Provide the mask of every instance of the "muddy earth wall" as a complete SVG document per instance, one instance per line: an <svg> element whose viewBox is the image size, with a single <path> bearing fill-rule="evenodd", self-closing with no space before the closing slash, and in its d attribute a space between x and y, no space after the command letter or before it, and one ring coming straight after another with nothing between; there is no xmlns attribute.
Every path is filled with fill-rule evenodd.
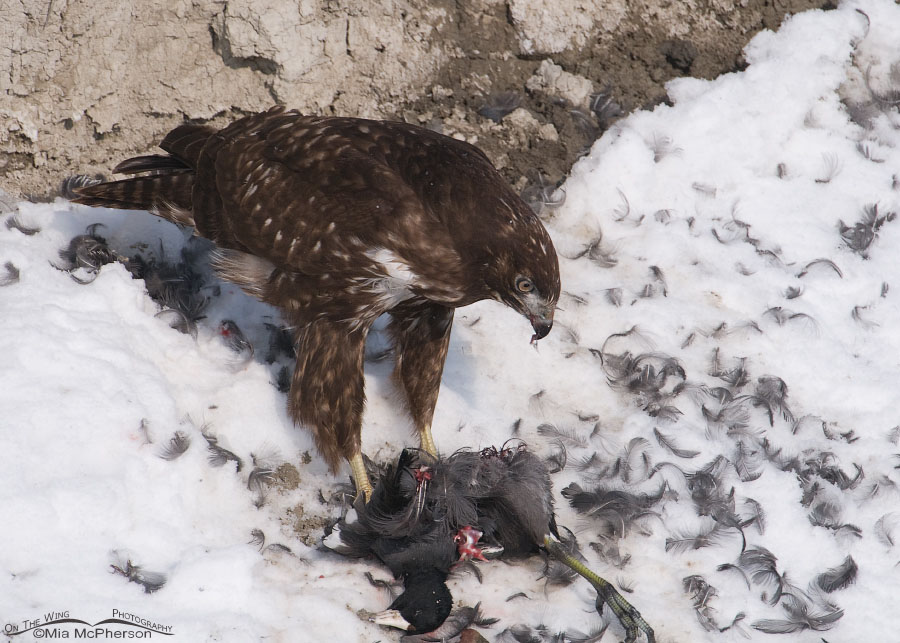
<svg viewBox="0 0 900 643"><path fill-rule="evenodd" d="M480 145L518 188L556 184L590 143L620 114L666 100L664 82L680 74L710 78L742 67L741 49L759 29L775 28L789 14L813 8L831 9L831 3L812 0L468 0L25 0L0 0L0 187L13 197L53 198L63 177L75 174L104 174L122 157L151 150L164 133L186 119L221 124L278 102L311 113L398 119L425 125Z"/></svg>

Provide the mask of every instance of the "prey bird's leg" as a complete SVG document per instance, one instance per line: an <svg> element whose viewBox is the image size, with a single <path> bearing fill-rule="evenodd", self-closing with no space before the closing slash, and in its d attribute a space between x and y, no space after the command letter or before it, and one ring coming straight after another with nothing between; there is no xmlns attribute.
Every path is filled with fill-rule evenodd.
<svg viewBox="0 0 900 643"><path fill-rule="evenodd" d="M368 503L374 490L368 476L361 451L358 451L348 459L351 469L352 475L357 491L357 497L363 493L366 504Z"/></svg>
<svg viewBox="0 0 900 643"><path fill-rule="evenodd" d="M558 541L548 535L544 539L543 546L552 556L586 579L596 590L598 594L597 604L599 610L602 604L606 604L616 616L626 631L625 643L632 643L636 641L639 632L643 632L646 636L648 643L655 643L654 631L641 615L610 583L593 572L577 559L570 555Z"/></svg>
<svg viewBox="0 0 900 643"><path fill-rule="evenodd" d="M425 423L419 430L420 447L435 459L438 455L436 446L431 431L430 424Z"/></svg>

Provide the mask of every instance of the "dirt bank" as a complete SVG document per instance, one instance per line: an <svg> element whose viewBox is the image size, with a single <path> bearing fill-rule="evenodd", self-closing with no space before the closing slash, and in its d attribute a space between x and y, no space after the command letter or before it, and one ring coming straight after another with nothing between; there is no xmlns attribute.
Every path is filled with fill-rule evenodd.
<svg viewBox="0 0 900 643"><path fill-rule="evenodd" d="M357 2L350 0L149 0L137 1L14 0L0 5L0 133L0 188L15 196L52 197L63 177L77 173L107 173L119 158L151 149L166 131L187 118L221 123L279 102L309 112L400 119L420 123L479 144L517 187L554 185L589 144L621 113L665 100L664 82L681 74L709 78L742 67L741 48L760 29L776 27L788 13L832 6L820 0L692 0L674 3L663 0L429 0Z"/></svg>

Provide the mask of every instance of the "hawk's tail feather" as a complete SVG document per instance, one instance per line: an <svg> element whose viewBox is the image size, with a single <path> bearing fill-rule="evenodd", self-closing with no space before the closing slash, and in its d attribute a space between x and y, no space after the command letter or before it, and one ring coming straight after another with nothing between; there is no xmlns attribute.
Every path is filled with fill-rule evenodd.
<svg viewBox="0 0 900 643"><path fill-rule="evenodd" d="M140 156L125 160L114 169L116 173L136 175L146 173L142 176L133 176L126 179L76 188L74 202L92 206L126 209L148 210L161 217L178 224L193 226L192 203L192 192L194 176L203 147L216 130L208 126L195 124L184 124L171 131L159 145L168 155L155 154Z"/></svg>
<svg viewBox="0 0 900 643"><path fill-rule="evenodd" d="M186 171L172 174L160 174L135 177L76 188L74 202L86 205L122 209L148 210L165 219L181 225L194 225L193 216L191 212L191 196L194 174Z"/></svg>
<svg viewBox="0 0 900 643"><path fill-rule="evenodd" d="M156 154L152 155L140 156L128 159L120 163L114 168L113 172L121 174L135 174L151 171L169 173L176 173L179 171L190 171L191 169L186 163L177 157L169 155L161 155Z"/></svg>
<svg viewBox="0 0 900 643"><path fill-rule="evenodd" d="M170 131L159 145L164 150L180 160L187 166L196 169L202 149L210 137L218 132L210 126L186 123Z"/></svg>

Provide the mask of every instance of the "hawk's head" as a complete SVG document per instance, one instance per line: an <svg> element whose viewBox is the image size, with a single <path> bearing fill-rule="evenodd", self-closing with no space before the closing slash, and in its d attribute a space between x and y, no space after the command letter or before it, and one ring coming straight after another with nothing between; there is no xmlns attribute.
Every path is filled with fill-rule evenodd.
<svg viewBox="0 0 900 643"><path fill-rule="evenodd" d="M541 339L550 332L561 288L557 255L548 233L538 218L529 212L527 216L510 221L507 234L500 235L502 249L491 256L486 267L485 281L493 297L509 306L527 318L534 329L533 340Z"/></svg>

